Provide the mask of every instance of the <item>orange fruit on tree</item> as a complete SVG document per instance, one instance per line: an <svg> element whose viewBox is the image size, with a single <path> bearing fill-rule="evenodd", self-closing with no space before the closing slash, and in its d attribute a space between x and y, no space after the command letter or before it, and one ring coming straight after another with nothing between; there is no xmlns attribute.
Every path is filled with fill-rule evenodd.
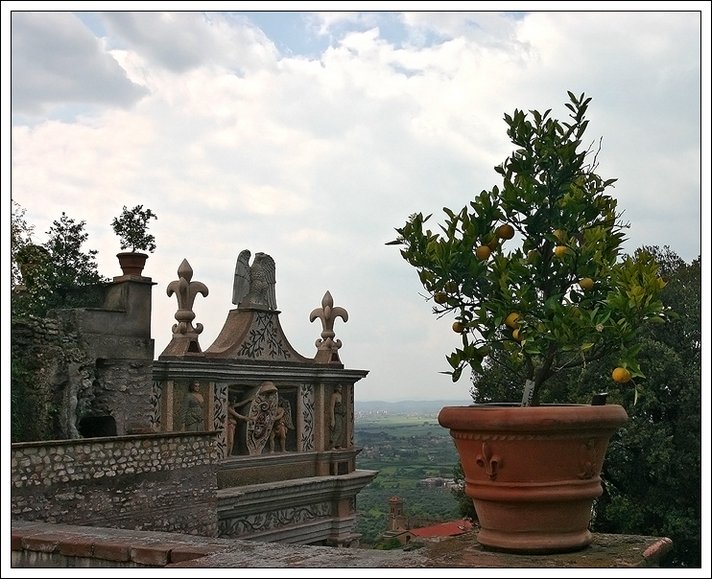
<svg viewBox="0 0 712 579"><path fill-rule="evenodd" d="M505 319L505 323L508 327L513 328L513 329L518 327L518 323L517 322L520 317L520 314L516 312L511 312Z"/></svg>
<svg viewBox="0 0 712 579"><path fill-rule="evenodd" d="M629 382L632 378L631 372L627 369L622 367L616 367L612 373L612 377L615 382L620 383L625 383Z"/></svg>
<svg viewBox="0 0 712 579"><path fill-rule="evenodd" d="M557 257L562 258L567 252L568 254L568 248L567 246L559 245L554 248L554 252Z"/></svg>
<svg viewBox="0 0 712 579"><path fill-rule="evenodd" d="M515 232L513 227L510 224L506 223L501 225L495 230L495 234L502 239L508 240L513 238Z"/></svg>
<svg viewBox="0 0 712 579"><path fill-rule="evenodd" d="M593 279L589 277L586 277L579 280L578 283L582 290L587 291L591 290L593 288L594 284L594 283Z"/></svg>
<svg viewBox="0 0 712 579"><path fill-rule="evenodd" d="M439 291L434 294L434 301L439 304L444 304L447 300L447 295L444 291Z"/></svg>
<svg viewBox="0 0 712 579"><path fill-rule="evenodd" d="M554 231L554 235L559 241L563 241L566 237L566 233L563 229L558 229Z"/></svg>
<svg viewBox="0 0 712 579"><path fill-rule="evenodd" d="M521 340L521 332L519 328L515 328L512 333L512 336L514 340L519 341Z"/></svg>
<svg viewBox="0 0 712 579"><path fill-rule="evenodd" d="M454 323L453 321L452 327L453 331L457 333L463 333L465 329L464 325L460 322L459 321L455 321Z"/></svg>
<svg viewBox="0 0 712 579"><path fill-rule="evenodd" d="M486 261L490 257L491 253L491 248L486 245L480 245L475 251L476 257L481 261Z"/></svg>

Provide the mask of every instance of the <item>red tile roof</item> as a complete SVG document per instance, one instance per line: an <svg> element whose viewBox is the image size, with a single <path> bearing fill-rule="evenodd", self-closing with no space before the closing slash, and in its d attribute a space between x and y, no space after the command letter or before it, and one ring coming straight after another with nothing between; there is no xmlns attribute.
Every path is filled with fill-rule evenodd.
<svg viewBox="0 0 712 579"><path fill-rule="evenodd" d="M446 537L459 535L472 530L473 526L471 522L466 519L462 519L419 528L410 529L411 534L418 537Z"/></svg>

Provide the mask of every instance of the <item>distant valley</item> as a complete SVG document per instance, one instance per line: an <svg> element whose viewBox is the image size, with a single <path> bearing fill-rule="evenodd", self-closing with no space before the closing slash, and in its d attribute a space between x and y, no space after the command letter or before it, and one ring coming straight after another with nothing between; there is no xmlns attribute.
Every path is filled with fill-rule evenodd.
<svg viewBox="0 0 712 579"><path fill-rule="evenodd" d="M356 413L371 414L381 412L386 412L393 415L417 413L423 415L431 415L436 416L439 411L443 406L460 405L467 405L472 404L472 398L466 398L461 400L422 400L388 401L365 401L355 400L355 409Z"/></svg>
<svg viewBox="0 0 712 579"><path fill-rule="evenodd" d="M455 466L459 460L448 430L438 425L437 416L442 406L470 404L468 400L409 400L396 402L376 401L355 401L354 444L360 451L357 459L357 468L378 471L378 476L358 494L357 501L356 531L362 535L362 546L377 546L386 527L391 497L398 496L402 501L405 514L410 528L456 519L460 516L456 500L451 491Z"/></svg>

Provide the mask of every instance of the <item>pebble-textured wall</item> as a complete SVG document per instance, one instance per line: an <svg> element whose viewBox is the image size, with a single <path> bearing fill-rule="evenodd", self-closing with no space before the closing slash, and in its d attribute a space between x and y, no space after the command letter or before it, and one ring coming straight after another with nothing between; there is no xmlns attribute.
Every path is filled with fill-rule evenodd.
<svg viewBox="0 0 712 579"><path fill-rule="evenodd" d="M165 433L156 434L17 444L12 444L12 518L21 520L185 533L217 537L217 453L214 434Z"/></svg>

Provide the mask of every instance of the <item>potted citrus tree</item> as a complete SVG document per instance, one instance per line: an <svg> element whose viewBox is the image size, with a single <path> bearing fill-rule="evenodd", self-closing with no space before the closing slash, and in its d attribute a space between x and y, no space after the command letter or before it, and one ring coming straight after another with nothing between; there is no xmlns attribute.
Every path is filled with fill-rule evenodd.
<svg viewBox="0 0 712 579"><path fill-rule="evenodd" d="M128 251L116 254L124 275L141 275L148 256L147 252L153 252L156 248L155 237L148 232L149 220L158 218L150 209L144 209L142 205L137 205L130 209L124 206L120 215L112 220L112 228L120 240L121 250L128 249Z"/></svg>
<svg viewBox="0 0 712 579"><path fill-rule="evenodd" d="M552 552L582 549L593 540L588 528L594 499L602 493L600 474L610 436L628 419L624 408L592 394L592 403L583 405L542 398L546 381L564 370L579 367L615 352L618 362L611 370L611 382L636 388L634 378L643 378L637 362L637 332L644 320L663 320L664 311L658 294L664 285L653 257L643 252L624 257L621 250L626 226L616 211L616 200L607 193L615 181L597 175L598 146L584 145L589 98L568 93L570 120L562 123L547 112L517 110L504 116L515 151L496 169L503 183L483 191L459 211L444 207L444 220L435 231L426 228L430 216L412 214L391 243L401 246L401 256L415 268L437 315L454 315L453 330L461 336L461 345L446 357L454 382L468 369L482 374L494 361L509 358L525 369L520 399L506 404L476 404L465 407L444 407L438 416L441 425L451 430L465 474L465 492L473 499L480 526L478 541L486 547L517 552Z"/></svg>

